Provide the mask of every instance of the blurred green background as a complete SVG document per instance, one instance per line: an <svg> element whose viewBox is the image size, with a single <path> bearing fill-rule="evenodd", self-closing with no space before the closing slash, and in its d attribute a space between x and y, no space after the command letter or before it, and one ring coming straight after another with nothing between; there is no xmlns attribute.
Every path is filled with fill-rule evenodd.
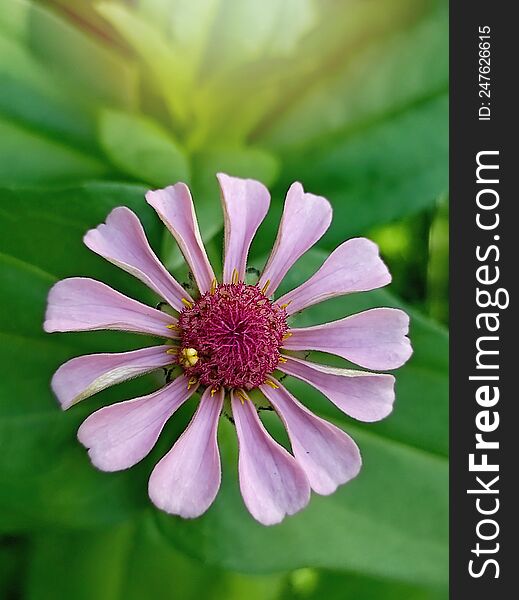
<svg viewBox="0 0 519 600"><path fill-rule="evenodd" d="M447 597L447 376L447 222L448 28L446 0L50 0L2 0L0 7L0 353L0 598L10 599L140 600L144 598L234 600L439 600ZM146 480L154 464L184 428L194 407L189 404L175 415L150 458L128 472L106 474L95 471L74 436L80 421L96 407L152 390L158 383L151 376L108 390L63 415L49 389L50 374L66 359L84 353L121 350L144 345L128 334L108 333L44 335L41 330L46 294L54 281L68 275L92 275L134 297L154 302L142 285L86 250L80 240L87 229L103 221L112 206L127 205L137 212L145 224L152 245L182 281L179 254L143 200L145 190L182 180L191 185L211 259L217 262L222 242L222 221L215 172L259 178L272 189L273 207L252 249L251 263L260 268L275 236L285 191L294 179L332 201L336 217L327 235L289 272L287 287L303 280L319 266L327 252L350 236L365 235L377 241L395 279L388 289L332 301L305 312L305 318L320 323L374 305L402 306L412 314L413 359L397 373L397 400L394 413L382 423L366 425L352 421L304 384L286 381L304 403L349 431L361 446L365 465L360 477L330 497L313 497L308 509L273 528L259 527L244 510L236 482L236 445L230 423L220 423L225 479L216 503L203 518L187 522L154 511L146 497ZM266 418L267 426L277 433L275 421Z"/></svg>

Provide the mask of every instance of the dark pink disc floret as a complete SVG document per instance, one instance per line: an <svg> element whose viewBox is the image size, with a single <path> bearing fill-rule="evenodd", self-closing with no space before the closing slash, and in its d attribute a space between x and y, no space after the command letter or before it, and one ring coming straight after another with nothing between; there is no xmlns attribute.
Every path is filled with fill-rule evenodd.
<svg viewBox="0 0 519 600"><path fill-rule="evenodd" d="M181 350L195 349L199 358L195 365L185 368L186 374L199 380L202 385L217 387L252 389L265 382L266 378L277 368L280 356L279 350L283 343L283 339L288 330L285 309L271 302L258 287L241 283L219 285L214 291L203 294L191 307L187 307L181 312L178 322L181 338Z"/></svg>

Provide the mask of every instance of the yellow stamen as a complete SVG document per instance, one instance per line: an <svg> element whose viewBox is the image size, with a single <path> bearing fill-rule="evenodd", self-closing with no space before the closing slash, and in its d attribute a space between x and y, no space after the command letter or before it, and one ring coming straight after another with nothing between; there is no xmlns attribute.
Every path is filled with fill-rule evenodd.
<svg viewBox="0 0 519 600"><path fill-rule="evenodd" d="M280 306L281 309L285 309L290 305L292 301L290 300L289 302L285 303Z"/></svg>
<svg viewBox="0 0 519 600"><path fill-rule="evenodd" d="M178 353L178 348L170 348L166 350L166 354L175 355Z"/></svg>
<svg viewBox="0 0 519 600"><path fill-rule="evenodd" d="M197 378L195 377L191 377L188 381L187 389L189 390L191 387L197 383Z"/></svg>
<svg viewBox="0 0 519 600"><path fill-rule="evenodd" d="M213 387L211 390L210 394L212 398L218 391L220 389L217 387Z"/></svg>
<svg viewBox="0 0 519 600"><path fill-rule="evenodd" d="M232 282L233 284L237 284L239 280L239 274L237 269L235 267L232 272Z"/></svg>
<svg viewBox="0 0 519 600"><path fill-rule="evenodd" d="M279 357L279 362L282 363L286 363L288 359L282 356Z"/></svg>
<svg viewBox="0 0 519 600"><path fill-rule="evenodd" d="M243 406L244 404L247 399L247 398L241 390L236 390L236 392L235 392L240 401Z"/></svg>
<svg viewBox="0 0 519 600"><path fill-rule="evenodd" d="M187 308L191 308L193 307L193 303L192 303L185 298L182 298L182 302Z"/></svg>
<svg viewBox="0 0 519 600"><path fill-rule="evenodd" d="M264 383L268 385L274 389L278 389L280 387L272 381L273 380L267 379L266 379Z"/></svg>
<svg viewBox="0 0 519 600"><path fill-rule="evenodd" d="M290 332L286 332L288 333L285 333L282 339L285 340L289 339L293 334Z"/></svg>
<svg viewBox="0 0 519 600"><path fill-rule="evenodd" d="M270 279L268 279L262 288L261 291L265 296L266 294L267 290L270 284Z"/></svg>
<svg viewBox="0 0 519 600"><path fill-rule="evenodd" d="M169 329L179 331L180 329L180 327L176 324L172 324L165 326Z"/></svg>
<svg viewBox="0 0 519 600"><path fill-rule="evenodd" d="M216 278L213 278L212 283L211 281L210 294L213 295L215 293L218 283Z"/></svg>

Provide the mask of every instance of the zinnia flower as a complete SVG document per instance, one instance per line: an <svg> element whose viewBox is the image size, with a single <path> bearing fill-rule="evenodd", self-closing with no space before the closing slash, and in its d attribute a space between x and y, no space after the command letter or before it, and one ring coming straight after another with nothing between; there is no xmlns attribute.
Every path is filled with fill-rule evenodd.
<svg viewBox="0 0 519 600"><path fill-rule="evenodd" d="M105 471L128 469L150 453L169 417L196 392L202 394L195 413L186 430L154 468L149 481L149 496L157 508L189 519L203 514L212 504L220 487L221 467L217 439L218 420L223 410L231 411L239 442L239 483L244 502L254 518L266 525L275 524L307 505L311 489L325 496L358 474L362 461L356 444L343 430L313 414L282 385L277 374L289 374L311 385L352 418L370 422L389 415L394 399L393 375L324 366L304 359L302 351L314 350L334 354L370 370L389 370L401 366L412 354L407 334L409 319L403 311L389 308L374 309L321 325L302 328L290 327L291 315L336 296L379 288L391 280L375 244L364 238L351 239L338 247L308 281L281 297L275 298L279 284L292 265L321 238L331 223L332 209L327 199L305 192L298 182L289 187L274 248L256 285L245 283L249 246L270 205L270 193L260 182L218 174L225 222L223 280L216 279L202 242L189 189L182 183L148 193L145 197L177 241L196 282L198 293L191 295L167 272L150 247L138 217L126 207L115 208L102 225L86 233L84 243L93 251L141 280L172 307L170 313L149 307L89 278L69 278L56 283L49 294L44 331L124 330L164 338L163 344L129 352L81 356L64 363L52 378L52 387L64 410L107 387L160 368L177 368L177 377L152 394L107 406L87 417L77 433L96 467ZM288 432L292 454L274 440L260 421L252 390L276 411Z"/></svg>

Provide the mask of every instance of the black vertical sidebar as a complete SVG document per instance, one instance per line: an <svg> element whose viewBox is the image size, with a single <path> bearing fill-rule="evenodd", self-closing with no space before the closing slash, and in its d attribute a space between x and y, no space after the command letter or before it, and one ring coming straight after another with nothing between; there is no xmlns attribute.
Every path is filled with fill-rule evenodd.
<svg viewBox="0 0 519 600"><path fill-rule="evenodd" d="M514 14L514 3L497 0L450 0L450 228L451 334L450 357L450 453L450 596L452 600L503 600L518 596L515 583L519 576L518 524L519 500L519 385L519 356L516 282L519 277L519 156L516 139L519 135L517 90L519 29ZM486 460L493 470L469 470L470 454L477 466ZM481 293L478 306L477 289L489 291L489 296ZM478 157L484 165L477 178ZM507 294L499 288L509 293L509 306L505 308Z"/></svg>

